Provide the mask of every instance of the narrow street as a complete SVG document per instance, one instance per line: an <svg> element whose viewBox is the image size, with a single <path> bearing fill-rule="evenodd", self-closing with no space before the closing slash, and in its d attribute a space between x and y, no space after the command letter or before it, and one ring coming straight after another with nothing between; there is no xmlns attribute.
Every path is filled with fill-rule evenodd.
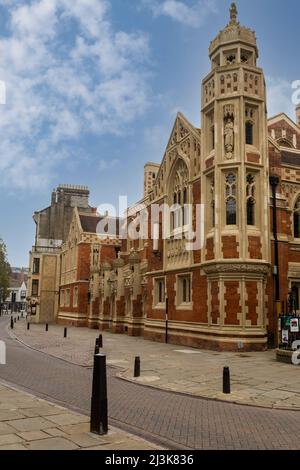
<svg viewBox="0 0 300 470"><path fill-rule="evenodd" d="M183 449L299 449L300 420L299 412L266 409L207 400L154 389L125 381L114 376L115 369L109 368L108 375L109 419L112 424L168 448ZM6 329L9 322L9 317L0 317L0 339L6 342L7 350L7 366L0 366L0 380L14 385L35 395L88 415L89 415L92 373L91 369L81 367L30 349L10 338Z"/></svg>

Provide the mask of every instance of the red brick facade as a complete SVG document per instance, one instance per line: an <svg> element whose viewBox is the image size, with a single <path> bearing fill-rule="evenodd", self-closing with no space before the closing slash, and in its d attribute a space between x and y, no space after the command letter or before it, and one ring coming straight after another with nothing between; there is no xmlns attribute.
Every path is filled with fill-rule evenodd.
<svg viewBox="0 0 300 470"><path fill-rule="evenodd" d="M225 259L235 259L239 258L239 255L238 250L239 244L237 241L235 236L225 236L227 237L222 237L222 245L223 255Z"/></svg>
<svg viewBox="0 0 300 470"><path fill-rule="evenodd" d="M89 233L83 233L78 246L78 262L75 281L61 286L61 290L69 289L72 300L74 286L78 286L78 307L61 306L59 318L92 327L130 335L142 335L146 338L165 342L168 319L168 342L189 346L231 351L259 351L275 345L278 340L278 308L285 309L287 296L291 287L300 285L300 235L295 232L294 213L295 205L300 194L300 128L285 115L276 116L268 121L268 136L265 135L265 90L262 70L256 66L257 51L254 36L248 45L252 53L253 84L249 84L248 65L241 63L216 67L212 64L212 71L203 81L202 111L203 127L201 131L190 124L182 114L178 114L166 151L148 194L135 206L127 210L128 223L141 213L143 204L148 212L148 240L114 240L98 242L100 253L94 251L98 240ZM168 224L161 214L155 228L160 230L158 242L152 239L153 228L152 211L154 205L177 205L176 213L168 214ZM187 248L188 233L187 226L192 227L196 237L201 233L202 241L192 251ZM276 188L276 227L273 227L274 203L268 175L279 178ZM240 130L247 127L246 114L254 127L252 142L245 144L245 139ZM241 77L245 75L245 82L231 75L235 64ZM187 221L185 208L188 204L192 206L191 221ZM203 204L202 224L197 225L198 209ZM217 46L223 35L210 45L221 53L225 52ZM241 46L239 36L231 47L237 47L237 59ZM275 267L275 251L278 247L279 264ZM169 236L164 238L164 226L169 226ZM279 280L279 292L276 299L276 275ZM213 136L217 133L212 149L211 133L214 123ZM244 105L242 115L236 98ZM233 99L230 89L239 94ZM219 69L223 67L226 72L223 76ZM228 83L224 85L224 75Z"/></svg>

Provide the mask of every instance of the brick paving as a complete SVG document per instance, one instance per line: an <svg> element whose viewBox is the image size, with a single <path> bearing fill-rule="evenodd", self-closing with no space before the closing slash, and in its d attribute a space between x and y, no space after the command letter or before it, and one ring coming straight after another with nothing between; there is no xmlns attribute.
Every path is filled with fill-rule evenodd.
<svg viewBox="0 0 300 470"><path fill-rule="evenodd" d="M147 439L169 448L180 449L279 449L299 450L300 418L298 411L267 409L220 402L165 391L122 380L116 377L116 369L109 368L108 378L110 423L131 431ZM5 318L0 323L0 337L7 341L7 356L8 364L0 369L1 378L31 391L37 395L50 398L69 408L71 407L85 414L89 414L91 382L91 370L58 359L27 348L15 340L9 338L4 328Z"/></svg>
<svg viewBox="0 0 300 470"><path fill-rule="evenodd" d="M224 400L242 404L269 407L300 410L300 367L276 362L274 352L270 351L259 353L227 353L199 350L173 345L168 345L147 341L142 338L134 338L123 335L115 335L105 331L103 335L104 341L104 352L107 356L110 365L119 367L120 376L132 380L133 358L137 355L141 356L142 368L142 375L136 382L167 390L187 393L192 395ZM63 327L51 324L47 334L44 325L32 325L29 332L26 328L25 321L20 321L15 325L14 334L24 342L39 350L85 366L92 366L95 338L99 335L99 331L85 328L68 328L68 340L63 340ZM222 390L222 371L224 366L229 366L231 371L232 391L231 395L224 397Z"/></svg>

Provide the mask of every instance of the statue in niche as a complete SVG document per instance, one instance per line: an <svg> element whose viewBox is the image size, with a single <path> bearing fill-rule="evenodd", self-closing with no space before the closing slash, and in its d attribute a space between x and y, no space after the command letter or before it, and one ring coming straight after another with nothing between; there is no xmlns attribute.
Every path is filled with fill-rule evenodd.
<svg viewBox="0 0 300 470"><path fill-rule="evenodd" d="M224 133L225 143L225 153L226 159L230 160L231 159L233 158L234 144L234 122L232 117L227 117L225 123Z"/></svg>

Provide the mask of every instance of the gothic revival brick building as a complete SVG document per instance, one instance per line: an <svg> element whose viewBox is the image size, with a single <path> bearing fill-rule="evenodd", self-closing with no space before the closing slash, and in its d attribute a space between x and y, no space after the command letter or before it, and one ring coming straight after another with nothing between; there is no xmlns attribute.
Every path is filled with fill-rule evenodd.
<svg viewBox="0 0 300 470"><path fill-rule="evenodd" d="M262 350L277 342L278 313L285 309L288 292L292 287L297 303L300 277L300 109L297 124L283 114L267 120L266 93L263 70L257 66L258 50L255 33L238 22L235 4L230 9L230 22L210 44L211 71L202 81L201 130L190 124L182 114L178 114L160 167L151 173L149 163L145 169L145 198L127 212L129 222L146 206L148 210L149 228L159 232L159 240L148 239L123 242L121 256L111 264L106 259L100 270L99 291L99 328L164 341L167 327L168 341L178 344L226 350ZM184 205L193 205L193 228L196 232L196 205L204 204L203 245L193 250L186 250ZM163 203L180 207L171 213L170 236L164 239L162 214L156 230L151 220L151 206Z"/></svg>
<svg viewBox="0 0 300 470"><path fill-rule="evenodd" d="M73 217L71 222L69 234L66 242L62 245L60 257L61 262L58 319L58 323L69 324L79 326L88 326L93 328L98 326L99 312L98 293L99 283L99 273L101 266L101 260L111 261L116 260L119 249L119 241L114 237L113 239L106 237L100 238L97 230L102 218L97 214L95 209L89 213L85 212L79 212L78 208L74 208Z"/></svg>
<svg viewBox="0 0 300 470"><path fill-rule="evenodd" d="M145 164L144 198L127 211L126 217L132 231L140 236L102 240L96 234L95 226L90 219L100 217L95 214L87 216L75 211L69 238L63 248L59 321L133 335L142 335L146 338L159 341L168 341L177 344L223 350L264 350L278 341L278 313L285 311L288 292L292 290L298 310L300 281L300 108L297 109L297 123L283 113L268 120L264 74L257 64L258 50L255 33L238 22L235 4L230 9L230 21L211 43L209 49L211 70L202 82L201 129L194 127L182 114L178 114L161 164ZM190 249L188 243L191 227L202 242ZM158 219L153 219L153 208L164 204L173 209L168 213L160 211ZM148 235L143 233L145 213Z"/></svg>

